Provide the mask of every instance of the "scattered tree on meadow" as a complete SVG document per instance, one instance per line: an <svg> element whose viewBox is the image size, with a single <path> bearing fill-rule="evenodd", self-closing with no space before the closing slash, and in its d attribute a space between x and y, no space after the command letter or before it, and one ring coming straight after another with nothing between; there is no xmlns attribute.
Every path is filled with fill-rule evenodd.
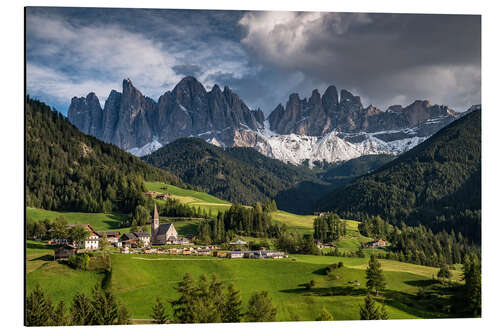
<svg viewBox="0 0 500 333"><path fill-rule="evenodd" d="M371 255L366 272L366 285L369 292L375 290L377 296L380 290L381 291L385 289L385 284L386 286L385 280L382 269L381 270L381 265L378 261L374 255Z"/></svg>
<svg viewBox="0 0 500 333"><path fill-rule="evenodd" d="M276 308L274 307L270 298L267 291L260 291L262 292L257 292L252 295L248 303L248 310L246 314L246 320L249 322L268 322L275 321L277 312Z"/></svg>
<svg viewBox="0 0 500 333"><path fill-rule="evenodd" d="M329 312L327 311L325 307L322 307L322 310L319 315L316 319L316 321L333 321L334 319L333 315Z"/></svg>
<svg viewBox="0 0 500 333"><path fill-rule="evenodd" d="M379 308L369 292L365 298L364 305L360 305L360 320L384 320L388 319L388 315L385 308L385 305Z"/></svg>
<svg viewBox="0 0 500 333"><path fill-rule="evenodd" d="M166 309L164 304L158 296L155 304L152 308L152 315L155 324L165 324L167 321L167 317L166 312L165 314Z"/></svg>

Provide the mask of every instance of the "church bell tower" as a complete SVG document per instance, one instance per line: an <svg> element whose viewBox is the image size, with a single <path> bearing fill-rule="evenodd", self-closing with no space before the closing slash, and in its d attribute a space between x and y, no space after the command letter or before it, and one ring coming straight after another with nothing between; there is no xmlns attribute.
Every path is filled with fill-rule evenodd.
<svg viewBox="0 0 500 333"><path fill-rule="evenodd" d="M156 239L157 234L159 227L159 216L156 204L155 202L153 217L151 228L152 241Z"/></svg>

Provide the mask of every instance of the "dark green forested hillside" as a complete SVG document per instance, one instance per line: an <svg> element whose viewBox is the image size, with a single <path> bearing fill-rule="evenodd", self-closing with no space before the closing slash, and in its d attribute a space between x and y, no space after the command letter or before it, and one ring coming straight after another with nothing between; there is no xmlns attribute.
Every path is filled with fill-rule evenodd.
<svg viewBox="0 0 500 333"><path fill-rule="evenodd" d="M26 205L51 210L66 210L92 212L101 212L118 211L129 212L139 203L144 200L141 192L145 191L142 180L157 180L179 185L183 184L177 177L168 172L156 168L110 144L106 144L91 136L83 134L62 115L45 104L28 97L26 107Z"/></svg>
<svg viewBox="0 0 500 333"><path fill-rule="evenodd" d="M453 230L461 233L475 242L480 242L481 202L481 111L479 110L468 114L444 128L423 143L391 162L385 165L372 174L361 177L352 182L332 191L319 202L320 209L334 211L342 216L362 219L369 215L379 215L397 225L404 222L411 225L424 224L435 230Z"/></svg>
<svg viewBox="0 0 500 333"><path fill-rule="evenodd" d="M361 176L374 171L391 161L395 159L395 155L383 154L376 155L366 155L343 162L333 166L323 167L326 171L320 175L320 178L331 183L337 187L350 181L357 177Z"/></svg>
<svg viewBox="0 0 500 333"><path fill-rule="evenodd" d="M235 203L250 204L257 202L263 203L267 198L275 199L279 208L295 212L306 212L311 210L319 197L327 193L330 188L328 184L318 180L310 170L286 164L280 161L265 156L250 148L236 148L222 149L197 138L184 138L175 141L147 156L143 157L144 160L156 166L169 171L180 177L184 182L207 189L212 194Z"/></svg>

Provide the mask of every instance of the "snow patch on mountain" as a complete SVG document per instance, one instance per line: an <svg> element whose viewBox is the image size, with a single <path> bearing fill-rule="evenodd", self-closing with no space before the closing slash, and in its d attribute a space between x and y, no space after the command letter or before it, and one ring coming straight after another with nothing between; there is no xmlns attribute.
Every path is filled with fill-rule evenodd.
<svg viewBox="0 0 500 333"><path fill-rule="evenodd" d="M154 137L153 141L150 142L141 147L135 147L128 150L126 151L136 156L141 157L150 154L155 151L162 147L162 144L159 142Z"/></svg>

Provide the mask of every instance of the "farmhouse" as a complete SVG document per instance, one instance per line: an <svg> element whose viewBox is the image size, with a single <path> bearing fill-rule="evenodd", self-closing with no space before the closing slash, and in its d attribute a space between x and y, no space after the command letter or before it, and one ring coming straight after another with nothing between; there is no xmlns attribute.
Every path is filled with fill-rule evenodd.
<svg viewBox="0 0 500 333"><path fill-rule="evenodd" d="M90 250L97 250L99 247L99 236L98 234L89 223L88 225L87 223L86 227L90 233L89 237L84 241L79 244L80 245L79 247L87 251Z"/></svg>
<svg viewBox="0 0 500 333"><path fill-rule="evenodd" d="M78 249L74 246L69 244L65 244L65 245L59 247L54 250L54 260L67 260L70 256L75 255L76 255Z"/></svg>
<svg viewBox="0 0 500 333"><path fill-rule="evenodd" d="M248 243L240 239L239 239L236 241L228 243L231 245L245 245Z"/></svg>
<svg viewBox="0 0 500 333"><path fill-rule="evenodd" d="M110 244L115 244L119 242L120 234L120 232L118 231L108 231L106 232L97 232L98 236L101 238L102 238L106 237Z"/></svg>
<svg viewBox="0 0 500 333"><path fill-rule="evenodd" d="M176 230L173 224L161 224L160 226L159 220L159 216L156 204L155 203L151 229L152 233L152 245L178 244L178 235Z"/></svg>
<svg viewBox="0 0 500 333"><path fill-rule="evenodd" d="M125 234L122 237L122 242L125 246L129 246L133 245L137 246L139 241L143 242L144 246L149 246L151 242L151 236L149 233L143 232L135 232L131 233Z"/></svg>
<svg viewBox="0 0 500 333"><path fill-rule="evenodd" d="M230 251L232 252L227 252L227 258L233 259L234 258L243 258L244 254L243 252L239 251Z"/></svg>
<svg viewBox="0 0 500 333"><path fill-rule="evenodd" d="M363 246L366 247L383 247L387 246L387 244L386 240L382 239L376 239L372 242L364 243Z"/></svg>

